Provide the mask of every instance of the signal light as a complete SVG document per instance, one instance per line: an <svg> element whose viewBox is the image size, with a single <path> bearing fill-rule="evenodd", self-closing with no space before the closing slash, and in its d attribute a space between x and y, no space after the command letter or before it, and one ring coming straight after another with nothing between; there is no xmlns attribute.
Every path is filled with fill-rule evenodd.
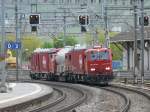
<svg viewBox="0 0 150 112"><path fill-rule="evenodd" d="M149 18L150 17L146 16L144 18L144 26L148 26L149 24Z"/></svg>
<svg viewBox="0 0 150 112"><path fill-rule="evenodd" d="M39 15L37 14L33 14L35 15L30 15L29 20L30 24L39 24Z"/></svg>
<svg viewBox="0 0 150 112"><path fill-rule="evenodd" d="M88 26L89 22L89 16L87 16L87 22L86 20Z"/></svg>
<svg viewBox="0 0 150 112"><path fill-rule="evenodd" d="M149 17L148 16L144 16L144 26L148 26L149 24ZM139 25L142 25L142 20L140 16L139 19Z"/></svg>
<svg viewBox="0 0 150 112"><path fill-rule="evenodd" d="M84 16L80 15L79 18L79 24L82 25L88 25L89 23L89 16L88 15Z"/></svg>

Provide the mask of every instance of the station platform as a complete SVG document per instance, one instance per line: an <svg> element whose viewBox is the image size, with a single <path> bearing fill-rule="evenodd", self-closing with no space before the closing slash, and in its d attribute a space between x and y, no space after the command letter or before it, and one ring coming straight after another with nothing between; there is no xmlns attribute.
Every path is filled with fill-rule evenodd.
<svg viewBox="0 0 150 112"><path fill-rule="evenodd" d="M50 87L45 85L34 83L7 83L7 86L10 88L7 93L0 93L0 108L3 108L11 106L17 104L28 101L32 99L35 99L42 96L49 94L53 92L53 89Z"/></svg>

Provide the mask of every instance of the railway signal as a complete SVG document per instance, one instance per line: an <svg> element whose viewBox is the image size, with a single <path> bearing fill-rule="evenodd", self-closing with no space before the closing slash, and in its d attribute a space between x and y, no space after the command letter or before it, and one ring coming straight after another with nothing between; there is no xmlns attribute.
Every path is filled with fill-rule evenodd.
<svg viewBox="0 0 150 112"><path fill-rule="evenodd" d="M79 18L79 24L82 25L88 25L89 23L89 16L88 15L84 16L80 15Z"/></svg>
<svg viewBox="0 0 150 112"><path fill-rule="evenodd" d="M149 17L148 16L144 16L144 26L148 26L149 24ZM142 20L140 16L139 19L139 25L142 25Z"/></svg>
<svg viewBox="0 0 150 112"><path fill-rule="evenodd" d="M148 16L144 16L144 26L148 26L149 24L149 17Z"/></svg>
<svg viewBox="0 0 150 112"><path fill-rule="evenodd" d="M89 23L89 16L87 15L82 16L84 15L80 15L79 18L79 23L81 26L81 32L87 32L86 25L90 24Z"/></svg>
<svg viewBox="0 0 150 112"><path fill-rule="evenodd" d="M39 14L33 14L29 16L29 20L30 24L39 24L40 19Z"/></svg>

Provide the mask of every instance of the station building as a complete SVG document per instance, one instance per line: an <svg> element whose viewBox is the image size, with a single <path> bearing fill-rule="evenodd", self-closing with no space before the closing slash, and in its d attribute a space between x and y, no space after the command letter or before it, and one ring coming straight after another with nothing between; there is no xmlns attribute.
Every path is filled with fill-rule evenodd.
<svg viewBox="0 0 150 112"><path fill-rule="evenodd" d="M111 43L117 44L121 44L123 47L123 70L133 71L134 65L134 29L133 31L127 32L122 32L115 36L116 37L110 38ZM145 27L144 36L144 71L150 71L150 27ZM138 31L137 38L137 51L138 63L137 61L138 65L137 66L140 72L141 66L141 56L140 58L141 50L141 44L140 46L141 35L140 31Z"/></svg>

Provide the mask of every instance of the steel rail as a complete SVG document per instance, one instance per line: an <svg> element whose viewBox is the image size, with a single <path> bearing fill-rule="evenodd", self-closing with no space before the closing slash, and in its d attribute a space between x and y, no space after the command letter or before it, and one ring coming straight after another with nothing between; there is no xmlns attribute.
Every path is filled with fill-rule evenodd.
<svg viewBox="0 0 150 112"><path fill-rule="evenodd" d="M141 95L145 97L149 100L150 100L150 94L149 95L146 91L145 93L142 88L138 88L128 87L123 86L114 84L112 84L111 87L123 89L134 92ZM148 90L149 92L150 92L150 90Z"/></svg>
<svg viewBox="0 0 150 112"><path fill-rule="evenodd" d="M57 86L67 88L72 89L76 91L82 95L77 99L75 99L77 100L69 105L62 106L62 107L54 111L57 112L64 112L69 111L82 104L87 98L87 94L83 89L83 88L76 87L74 86L68 85L68 83L62 83L64 84L60 83L55 82L57 83L51 83L47 81L43 81L43 85L44 84L48 85L46 84L50 85L49 84L52 86ZM39 81L34 81L34 83L37 83L41 81Z"/></svg>
<svg viewBox="0 0 150 112"><path fill-rule="evenodd" d="M104 87L106 88L102 87L104 88L100 88L106 90L106 91L110 91L111 92L119 95L123 98L125 102L124 106L123 106L121 111L119 112L128 112L129 108L130 108L131 102L129 98L124 94L120 92L114 90L110 88Z"/></svg>
<svg viewBox="0 0 150 112"><path fill-rule="evenodd" d="M76 101L71 104L61 108L55 111L58 112L65 112L71 110L84 102L87 98L87 93L82 90L78 88L79 89L75 88L74 89L82 94L83 95L76 100Z"/></svg>
<svg viewBox="0 0 150 112"><path fill-rule="evenodd" d="M121 89L129 91L134 92L138 94L143 96L149 100L150 100L150 94L146 93L148 92L143 91L143 89L141 88L136 87L138 88L130 87L127 86L127 87L121 85L111 84L111 86L109 87ZM129 103L131 104L132 103L131 100L131 98ZM128 112L126 111L121 111L124 112ZM131 106L129 106L128 111L130 107ZM150 92L150 90L147 91Z"/></svg>
<svg viewBox="0 0 150 112"><path fill-rule="evenodd" d="M61 97L60 97L56 100L43 106L29 111L30 112L40 112L41 111L49 108L56 105L61 102L67 97L65 93L62 91L56 88L52 88L55 90L59 92L60 94L61 92Z"/></svg>

